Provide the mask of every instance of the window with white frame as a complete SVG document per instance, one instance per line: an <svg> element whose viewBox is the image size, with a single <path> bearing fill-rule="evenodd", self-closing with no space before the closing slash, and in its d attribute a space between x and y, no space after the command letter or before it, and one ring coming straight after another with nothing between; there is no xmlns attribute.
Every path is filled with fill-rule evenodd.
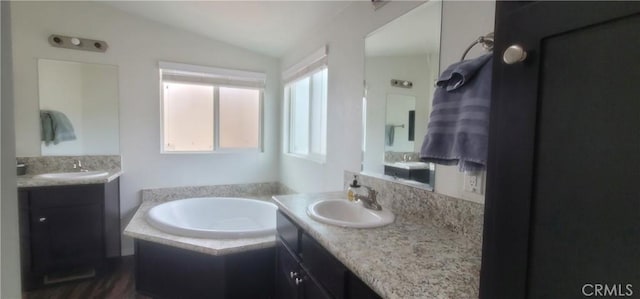
<svg viewBox="0 0 640 299"><path fill-rule="evenodd" d="M285 85L284 89L285 105L285 152L292 155L324 163L326 155L327 100L327 84L328 74L326 48L324 47L299 63L288 69L283 74Z"/></svg>
<svg viewBox="0 0 640 299"><path fill-rule="evenodd" d="M265 75L261 73L224 69L167 62L160 62L161 94L161 153L205 153L249 150L262 151L262 109Z"/></svg>

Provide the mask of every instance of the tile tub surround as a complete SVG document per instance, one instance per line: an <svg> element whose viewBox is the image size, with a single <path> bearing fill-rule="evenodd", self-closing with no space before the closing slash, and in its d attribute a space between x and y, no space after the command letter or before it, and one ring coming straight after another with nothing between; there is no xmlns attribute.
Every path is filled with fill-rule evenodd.
<svg viewBox="0 0 640 299"><path fill-rule="evenodd" d="M445 228L465 236L481 250L483 225L484 205L477 203L440 194L420 188L398 183L391 181L357 173L344 171L345 190L353 179L353 175L358 175L359 182L363 185L369 186L378 192L378 200L383 206L388 207L394 213L408 216L426 222L430 222L436 226Z"/></svg>
<svg viewBox="0 0 640 299"><path fill-rule="evenodd" d="M151 226L146 220L146 215L149 209L164 202L163 201L146 200L142 203L124 230L124 235L138 239L198 252L213 255L222 255L241 252L256 249L271 247L275 245L275 235L256 238L228 239L210 239L186 237L171 234L163 232Z"/></svg>
<svg viewBox="0 0 640 299"><path fill-rule="evenodd" d="M346 198L344 192L274 196L274 200L282 212L288 216L329 251L371 288L384 298L394 299L417 298L478 298L479 275L481 260L481 251L476 244L464 236L419 218L406 214L397 214L395 222L385 227L370 229L341 228L314 221L306 213L307 205L322 199Z"/></svg>
<svg viewBox="0 0 640 299"><path fill-rule="evenodd" d="M76 160L80 160L83 164L83 168L90 170L118 171L122 169L121 156L119 155L99 155L93 156L89 155L87 156L49 156L27 157L17 157L18 163L23 163L27 165L27 170L26 175L31 175L55 172L64 172L73 171L73 165Z"/></svg>
<svg viewBox="0 0 640 299"><path fill-rule="evenodd" d="M238 184L203 186L190 186L165 188L147 189L142 189L142 201L158 201L162 202L179 199L198 197L269 197L276 194L292 194L297 192L280 183L272 182L266 183Z"/></svg>
<svg viewBox="0 0 640 299"><path fill-rule="evenodd" d="M257 238L229 239L211 239L184 237L163 232L151 226L146 220L147 211L157 205L167 201L196 197L237 197L250 198L271 201L271 196L275 194L288 194L296 192L282 184L274 182L263 183L223 185L201 186L191 186L149 189L142 190L142 203L124 230L124 235L135 238L185 249L213 255L221 255L275 246L275 235Z"/></svg>

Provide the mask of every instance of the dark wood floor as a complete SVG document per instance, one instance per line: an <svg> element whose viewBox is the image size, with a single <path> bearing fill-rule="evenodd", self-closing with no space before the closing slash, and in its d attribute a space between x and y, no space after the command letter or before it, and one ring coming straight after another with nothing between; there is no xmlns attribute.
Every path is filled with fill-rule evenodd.
<svg viewBox="0 0 640 299"><path fill-rule="evenodd" d="M23 299L86 299L90 298L109 299L150 299L150 297L139 295L135 293L134 260L133 256L126 256L114 262L112 266L112 270L109 274L99 278L71 282L23 293Z"/></svg>

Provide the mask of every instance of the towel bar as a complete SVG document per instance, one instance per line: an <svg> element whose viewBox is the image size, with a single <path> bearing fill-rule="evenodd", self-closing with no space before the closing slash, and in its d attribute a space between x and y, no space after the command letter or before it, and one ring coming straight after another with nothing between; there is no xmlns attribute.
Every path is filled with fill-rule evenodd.
<svg viewBox="0 0 640 299"><path fill-rule="evenodd" d="M493 50L494 42L494 34L495 33L491 32L483 36L478 37L473 43L467 47L462 56L460 61L463 61L468 53L475 45L480 44L482 45L484 49L488 51L492 51Z"/></svg>

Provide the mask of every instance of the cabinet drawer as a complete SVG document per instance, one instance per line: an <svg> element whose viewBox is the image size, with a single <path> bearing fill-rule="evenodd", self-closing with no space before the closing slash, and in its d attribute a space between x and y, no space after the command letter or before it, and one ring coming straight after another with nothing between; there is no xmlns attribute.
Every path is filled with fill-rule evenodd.
<svg viewBox="0 0 640 299"><path fill-rule="evenodd" d="M61 208L67 206L89 205L94 204L101 204L104 197L104 184L97 184L95 185L67 186L40 188L34 189L29 191L30 195L29 196L32 207L36 206L39 208Z"/></svg>
<svg viewBox="0 0 640 299"><path fill-rule="evenodd" d="M278 211L277 214L277 231L281 239L288 248L295 254L300 254L300 245L299 247L300 233L301 235L299 228L286 216L282 212Z"/></svg>
<svg viewBox="0 0 640 299"><path fill-rule="evenodd" d="M334 298L345 298L345 292L346 276L348 272L344 265L323 248L319 243L306 234L302 234L301 245L302 243L303 264L307 269L309 274L315 278Z"/></svg>

